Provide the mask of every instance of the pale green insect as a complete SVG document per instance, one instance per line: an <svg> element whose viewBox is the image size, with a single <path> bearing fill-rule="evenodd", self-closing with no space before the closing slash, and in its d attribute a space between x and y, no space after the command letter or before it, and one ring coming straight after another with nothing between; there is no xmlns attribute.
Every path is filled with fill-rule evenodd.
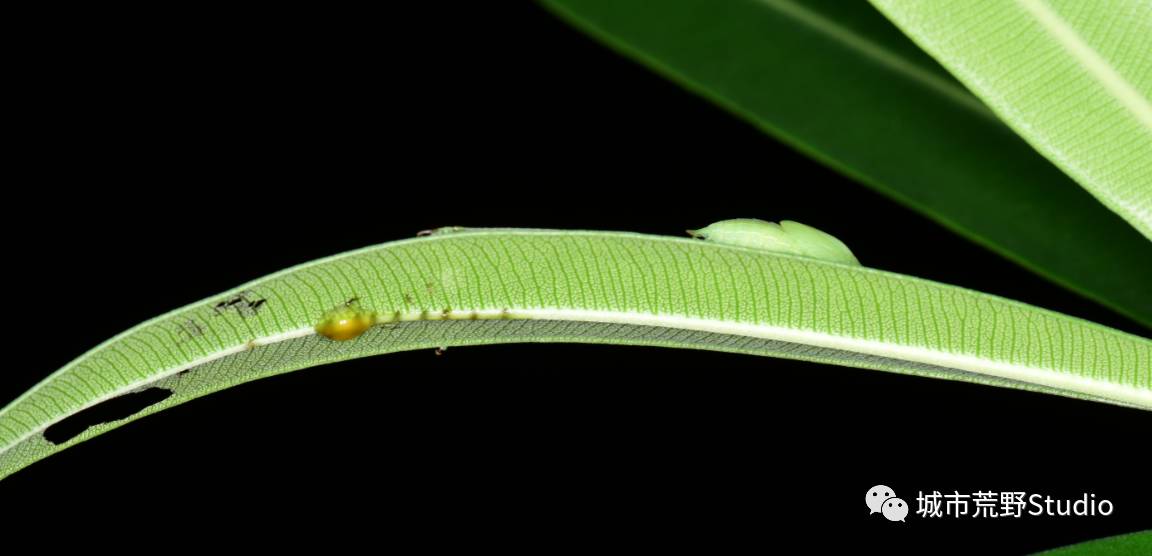
<svg viewBox="0 0 1152 556"><path fill-rule="evenodd" d="M848 247L834 236L815 228L798 222L787 220L777 223L756 219L745 218L720 221L698 230L688 230L688 235L717 243L740 246L802 256L826 261L859 266L859 262Z"/></svg>

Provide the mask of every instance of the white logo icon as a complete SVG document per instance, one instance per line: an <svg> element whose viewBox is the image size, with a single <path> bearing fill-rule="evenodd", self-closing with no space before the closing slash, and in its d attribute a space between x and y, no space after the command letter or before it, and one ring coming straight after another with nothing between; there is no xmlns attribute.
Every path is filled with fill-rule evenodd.
<svg viewBox="0 0 1152 556"><path fill-rule="evenodd" d="M901 498L890 498L883 503L882 515L890 521L899 521L904 522L909 510L907 504Z"/></svg>
<svg viewBox="0 0 1152 556"><path fill-rule="evenodd" d="M880 513L886 518L891 521L899 521L903 522L908 513L909 509L907 503L901 499L896 497L893 489L883 485L877 485L868 490L866 497L866 504L870 510L870 514Z"/></svg>

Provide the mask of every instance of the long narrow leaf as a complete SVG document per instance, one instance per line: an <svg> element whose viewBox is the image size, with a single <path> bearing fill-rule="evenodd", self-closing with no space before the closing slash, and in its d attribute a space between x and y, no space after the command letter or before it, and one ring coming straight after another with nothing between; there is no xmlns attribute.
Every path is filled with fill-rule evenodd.
<svg viewBox="0 0 1152 556"><path fill-rule="evenodd" d="M135 419L227 387L266 376L350 358L422 348L516 342L577 342L694 348L790 358L1032 390L1152 410L1152 340L986 294L868 268L707 241L624 233L529 230L477 230L395 242L301 265L143 323L107 341L59 370L0 411L0 478L56 452ZM80 420L98 410L104 425Z"/></svg>
<svg viewBox="0 0 1152 556"><path fill-rule="evenodd" d="M983 99L1018 133L1147 237L1152 240L1152 6L1147 0L988 0L976 4L966 0L870 0Z"/></svg>

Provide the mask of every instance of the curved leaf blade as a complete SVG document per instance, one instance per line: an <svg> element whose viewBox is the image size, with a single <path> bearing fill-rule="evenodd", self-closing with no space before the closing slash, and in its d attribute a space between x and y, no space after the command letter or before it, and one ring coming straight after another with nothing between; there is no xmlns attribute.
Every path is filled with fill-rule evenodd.
<svg viewBox="0 0 1152 556"><path fill-rule="evenodd" d="M1152 245L1039 154L870 6L852 2L775 0L666 0L659 2L620 2L613 0L541 0L544 5L599 40L724 107L799 150L1039 274L1152 328L1152 264Z"/></svg>
<svg viewBox="0 0 1152 556"><path fill-rule="evenodd" d="M1152 238L1152 64L1152 5L1143 0L995 0L975 5L965 1L870 0L995 110L1015 131L1148 238Z"/></svg>
<svg viewBox="0 0 1152 556"><path fill-rule="evenodd" d="M1147 554L1152 553L1152 529L1147 531L1137 532L1091 540L1085 542L1036 553L1036 556L1117 556Z"/></svg>
<svg viewBox="0 0 1152 556"><path fill-rule="evenodd" d="M500 229L449 233L390 243L300 265L153 319L118 335L71 362L0 411L0 478L41 458L146 415L243 382L333 361L412 349L512 342L580 342L704 349L798 359L1044 392L1152 410L1152 341L1064 315L969 290L867 268L711 242L625 233ZM56 431L86 411L107 402L151 403L125 416L120 407L103 423L65 435ZM332 334L332 316L371 317L373 325L352 334Z"/></svg>

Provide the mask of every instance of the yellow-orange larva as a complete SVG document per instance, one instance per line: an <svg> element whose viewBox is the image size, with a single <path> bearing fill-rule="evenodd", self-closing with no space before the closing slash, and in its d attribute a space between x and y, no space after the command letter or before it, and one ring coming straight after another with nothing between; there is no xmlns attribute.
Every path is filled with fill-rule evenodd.
<svg viewBox="0 0 1152 556"><path fill-rule="evenodd" d="M376 317L374 312L361 309L356 302L353 300L327 312L321 320L315 327L317 333L331 340L338 341L344 341L354 339L362 334L375 324Z"/></svg>

